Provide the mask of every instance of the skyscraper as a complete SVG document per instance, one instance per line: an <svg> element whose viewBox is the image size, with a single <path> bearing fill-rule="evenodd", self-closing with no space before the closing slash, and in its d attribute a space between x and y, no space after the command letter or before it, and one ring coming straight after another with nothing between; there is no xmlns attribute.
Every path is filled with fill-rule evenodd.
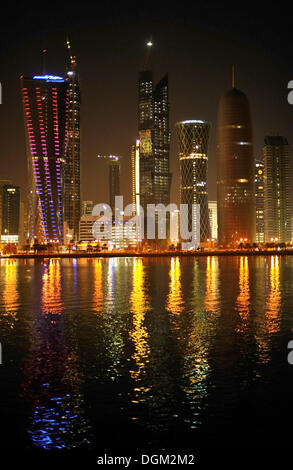
<svg viewBox="0 0 293 470"><path fill-rule="evenodd" d="M269 241L277 239L281 242L290 242L291 238L291 197L290 186L291 182L290 167L290 150L288 142L286 138L282 136L266 136L263 150L264 156L264 194L265 226L265 240Z"/></svg>
<svg viewBox="0 0 293 470"><path fill-rule="evenodd" d="M19 239L19 227L20 205L20 188L12 184L3 184L2 186L0 181L0 190L1 212L1 243L6 243L10 242L14 243L18 243Z"/></svg>
<svg viewBox="0 0 293 470"><path fill-rule="evenodd" d="M217 213L217 201L208 201L208 208L209 214L210 228L211 236L213 240L217 240L218 238L218 232Z"/></svg>
<svg viewBox="0 0 293 470"><path fill-rule="evenodd" d="M180 198L181 204L188 204L188 230L192 231L192 204L200 204L200 237L201 241L206 241L210 236L210 228L207 193L207 179L208 157L208 145L210 126L210 122L199 120L188 120L176 123L176 127L178 142L180 166Z"/></svg>
<svg viewBox="0 0 293 470"><path fill-rule="evenodd" d="M36 239L40 242L47 242L51 241L63 243L64 203L64 167L66 159L68 145L67 134L69 103L69 91L68 80L58 76L44 74L32 77L21 77L21 85L23 97L24 119L25 123L29 180L29 223L28 230L30 240Z"/></svg>
<svg viewBox="0 0 293 470"><path fill-rule="evenodd" d="M81 99L80 95L79 78L77 70L77 66L76 57L72 55L71 48L69 40L67 40L67 45L70 57L70 67L67 73L69 90L68 121L67 125L68 139L68 143L65 168L65 182L64 205L64 219L67 224L68 228L71 231L73 240L78 240L79 226L79 222L81 210L80 189L80 105Z"/></svg>
<svg viewBox="0 0 293 470"><path fill-rule="evenodd" d="M147 204L169 204L170 198L171 175L169 169L169 158L170 140L169 117L168 84L168 75L164 76L154 89L153 84L152 71L147 70L139 73L139 92L138 115L138 129L140 145L140 202L144 210L145 217Z"/></svg>
<svg viewBox="0 0 293 470"><path fill-rule="evenodd" d="M221 97L218 110L217 137L217 169L218 235L219 242L225 245L234 244L243 239L250 243L254 241L255 233L254 164L252 128L249 101L242 91L235 88L233 82L233 88L227 92Z"/></svg>
<svg viewBox="0 0 293 470"><path fill-rule="evenodd" d="M139 213L140 201L140 142L138 138L135 145L132 145L131 150L132 177L132 199L133 211L133 215L137 213L137 210Z"/></svg>
<svg viewBox="0 0 293 470"><path fill-rule="evenodd" d="M256 243L263 243L265 240L265 231L264 208L264 163L260 160L256 160L255 165L255 193L256 215Z"/></svg>

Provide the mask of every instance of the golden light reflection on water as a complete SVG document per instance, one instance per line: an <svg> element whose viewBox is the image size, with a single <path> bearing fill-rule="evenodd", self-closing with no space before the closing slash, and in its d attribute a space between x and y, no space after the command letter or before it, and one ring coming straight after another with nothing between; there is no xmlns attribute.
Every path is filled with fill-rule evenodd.
<svg viewBox="0 0 293 470"><path fill-rule="evenodd" d="M103 277L102 264L102 260L100 259L95 259L94 262L94 282L93 303L93 310L96 312L100 313L102 309L103 299Z"/></svg>
<svg viewBox="0 0 293 470"><path fill-rule="evenodd" d="M269 285L270 289L269 294L266 305L266 309L267 329L270 334L279 332L280 322L281 293L280 291L280 277L279 256L272 256L271 259L269 274Z"/></svg>
<svg viewBox="0 0 293 470"><path fill-rule="evenodd" d="M236 308L239 314L240 318L240 324L236 330L238 332L243 333L246 328L247 328L248 324L249 315L250 307L250 296L249 275L249 271L248 256L242 257L241 255L239 263L239 293L236 302Z"/></svg>
<svg viewBox="0 0 293 470"><path fill-rule="evenodd" d="M133 271L132 282L133 286L130 298L131 311L133 314L133 328L130 332L130 338L132 339L135 349L132 358L135 362L136 366L136 370L130 370L131 377L136 381L140 380L145 372L146 366L149 361L150 350L149 345L149 335L146 326L144 325L145 315L150 308L147 296L145 290L145 273L142 259L134 259L133 266ZM142 392L145 392L149 390L142 386L136 386L135 390L138 400L143 402Z"/></svg>
<svg viewBox="0 0 293 470"><path fill-rule="evenodd" d="M207 257L206 278L206 285L205 306L205 310L210 312L214 311L218 308L219 304L219 264L218 266L219 261L218 257L213 257L209 256Z"/></svg>
<svg viewBox="0 0 293 470"><path fill-rule="evenodd" d="M183 303L181 287L181 278L180 257L175 257L177 258L172 257L171 260L169 275L170 279L169 286L169 293L168 295L166 309L172 313L178 315L182 312L184 308Z"/></svg>
<svg viewBox="0 0 293 470"><path fill-rule="evenodd" d="M58 314L62 313L62 309L61 286L61 274L60 259L50 259L47 265L45 265L45 269L42 278L42 290L41 305L43 313L47 314L52 313Z"/></svg>
<svg viewBox="0 0 293 470"><path fill-rule="evenodd" d="M4 280L3 301L5 310L3 314L4 316L9 317L10 321L9 322L12 328L14 324L17 316L17 314L19 295L17 287L18 268L16 260L10 259L4 260L4 277L0 281Z"/></svg>

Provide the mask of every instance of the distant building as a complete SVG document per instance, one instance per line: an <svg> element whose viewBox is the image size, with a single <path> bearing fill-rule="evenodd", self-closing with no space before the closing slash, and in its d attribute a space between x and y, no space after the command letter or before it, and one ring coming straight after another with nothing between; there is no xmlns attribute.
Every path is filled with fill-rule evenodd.
<svg viewBox="0 0 293 470"><path fill-rule="evenodd" d="M265 222L265 241L277 240L281 242L291 242L291 196L290 151L289 145L287 139L282 136L266 136L263 150L264 158L264 200Z"/></svg>
<svg viewBox="0 0 293 470"><path fill-rule="evenodd" d="M135 145L132 146L131 151L132 174L132 196L133 214L135 214L137 209L140 205L140 142L141 141L137 140Z"/></svg>
<svg viewBox="0 0 293 470"><path fill-rule="evenodd" d="M265 240L265 230L264 207L264 163L260 160L256 160L255 165L255 194L256 216L256 243L263 243Z"/></svg>
<svg viewBox="0 0 293 470"><path fill-rule="evenodd" d="M88 243L96 241L100 242L101 244L105 243L109 244L110 248L118 248L120 249L130 247L128 246L134 247L137 243L135 225L126 223L133 218L130 216L124 216L123 221L116 223L113 217L110 233L109 237L97 239L96 240L93 234L93 226L95 222L99 220L102 216L96 216L88 215L86 216L82 216L80 220L79 237L79 242L88 242Z"/></svg>
<svg viewBox="0 0 293 470"><path fill-rule="evenodd" d="M19 228L20 206L20 187L10 184L4 184L0 186L1 197L0 195L1 203L1 243L19 243Z"/></svg>
<svg viewBox="0 0 293 470"><path fill-rule="evenodd" d="M213 240L217 240L218 238L218 233L217 214L217 201L208 201L208 205L209 217L210 225L211 237Z"/></svg>
<svg viewBox="0 0 293 470"><path fill-rule="evenodd" d="M239 243L241 239L247 239L247 242L253 242L255 238L255 201L254 178L255 171L252 136L252 127L249 102L245 94L236 88L233 82L233 88L224 94L220 100L218 110L217 135L217 186L218 194L217 198L218 208L218 239L220 244L227 245Z"/></svg>
<svg viewBox="0 0 293 470"><path fill-rule="evenodd" d="M179 151L180 169L180 203L188 205L188 231L192 232L192 204L200 204L200 241L205 242L210 236L210 227L208 207L207 177L208 159L208 144L210 127L210 123L206 121L196 120L179 121L176 126Z"/></svg>
<svg viewBox="0 0 293 470"><path fill-rule="evenodd" d="M121 196L120 187L120 181L121 161L123 157L111 154L109 155L97 155L98 158L102 158L108 160L109 170L109 204L111 208L113 214L115 214L115 196Z"/></svg>
<svg viewBox="0 0 293 470"><path fill-rule="evenodd" d="M83 201L81 205L81 216L91 215L94 206L93 201Z"/></svg>
<svg viewBox="0 0 293 470"><path fill-rule="evenodd" d="M92 234L93 225L97 218L96 216L88 215L82 215L80 219L79 226L79 241L82 242L90 242L94 241L93 232Z"/></svg>

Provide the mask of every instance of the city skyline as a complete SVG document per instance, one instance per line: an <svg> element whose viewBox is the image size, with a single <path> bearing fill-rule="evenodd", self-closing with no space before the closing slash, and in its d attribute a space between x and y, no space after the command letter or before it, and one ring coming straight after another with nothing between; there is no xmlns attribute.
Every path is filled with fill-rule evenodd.
<svg viewBox="0 0 293 470"><path fill-rule="evenodd" d="M291 141L290 119L293 115L293 110L287 101L287 85L291 77L289 63L289 56L284 58L286 48L279 53L280 42L286 35L286 29L282 29L282 35L273 43L269 33L265 37L271 48L267 49L260 37L245 38L248 48L244 53L237 47L245 40L242 30L235 34L235 43L228 46L224 55L216 56L219 51L216 42L220 36L222 46L236 32L233 25L224 33L212 17L201 18L202 22L200 26L204 38L208 37L207 44L202 39L201 48L195 50L190 41L193 33L186 28L188 18L179 15L178 20L170 14L164 21L157 16L150 29L150 20L140 29L141 19L136 22L134 17L126 17L119 21L115 15L106 17L106 22L115 33L100 43L105 26L97 32L96 42L91 41L94 29L92 21L89 25L73 23L69 31L74 51L78 57L83 97L82 146L82 200L104 201L107 194L107 184L105 180L106 164L101 165L95 160L96 152L126 155L121 172L121 191L129 203L131 199L131 191L127 181L131 168L131 146L136 138L136 117L137 104L136 85L137 77L145 52L145 42L152 29L154 46L152 68L156 78L168 73L170 85L170 122L171 136L170 169L173 176L170 201L179 202L179 169L174 124L180 120L202 118L212 122L209 158L209 199L216 199L216 152L215 146L216 112L220 95L229 87L232 63L236 63L237 84L245 93L251 102L253 126L255 131L255 158L261 154L263 138L271 132L285 135ZM39 37L40 33L36 26L22 45L13 41L10 49L17 57L8 61L2 78L3 98L2 111L8 119L1 123L5 136L0 150L3 164L1 177L11 179L22 188L22 199L25 192L25 154L23 132L20 126L21 110L16 82L22 71L27 74L41 71L41 49L31 42L33 37ZM60 73L65 70L65 26L62 30L62 17L61 13L58 32L53 25L54 39L47 31L46 38L40 42L48 47L46 68L49 72ZM14 110L13 118L19 139L14 141L10 138L12 117L10 107ZM166 31L169 25L177 26L178 35L176 43ZM123 36L122 44L115 43L126 23L130 25L130 31ZM97 56L93 54L95 48L99 48L98 61L101 65L97 74ZM209 35L211 23L214 27L214 33ZM76 34L81 30L86 33L82 37ZM11 169L8 160L15 163ZM252 51L253 40L257 47ZM178 75L180 69L184 72Z"/></svg>

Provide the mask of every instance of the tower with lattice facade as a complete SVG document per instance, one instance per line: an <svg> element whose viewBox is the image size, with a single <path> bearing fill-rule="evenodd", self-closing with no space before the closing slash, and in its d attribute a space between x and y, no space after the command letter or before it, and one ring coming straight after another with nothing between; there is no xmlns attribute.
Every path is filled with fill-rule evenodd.
<svg viewBox="0 0 293 470"><path fill-rule="evenodd" d="M196 120L180 121L176 125L176 129L179 149L180 171L180 200L181 204L188 204L188 229L191 233L192 227L192 204L199 204L200 208L200 237L201 241L206 241L210 236L210 227L208 207L207 173L208 163L208 144L210 128L210 123L206 121Z"/></svg>

